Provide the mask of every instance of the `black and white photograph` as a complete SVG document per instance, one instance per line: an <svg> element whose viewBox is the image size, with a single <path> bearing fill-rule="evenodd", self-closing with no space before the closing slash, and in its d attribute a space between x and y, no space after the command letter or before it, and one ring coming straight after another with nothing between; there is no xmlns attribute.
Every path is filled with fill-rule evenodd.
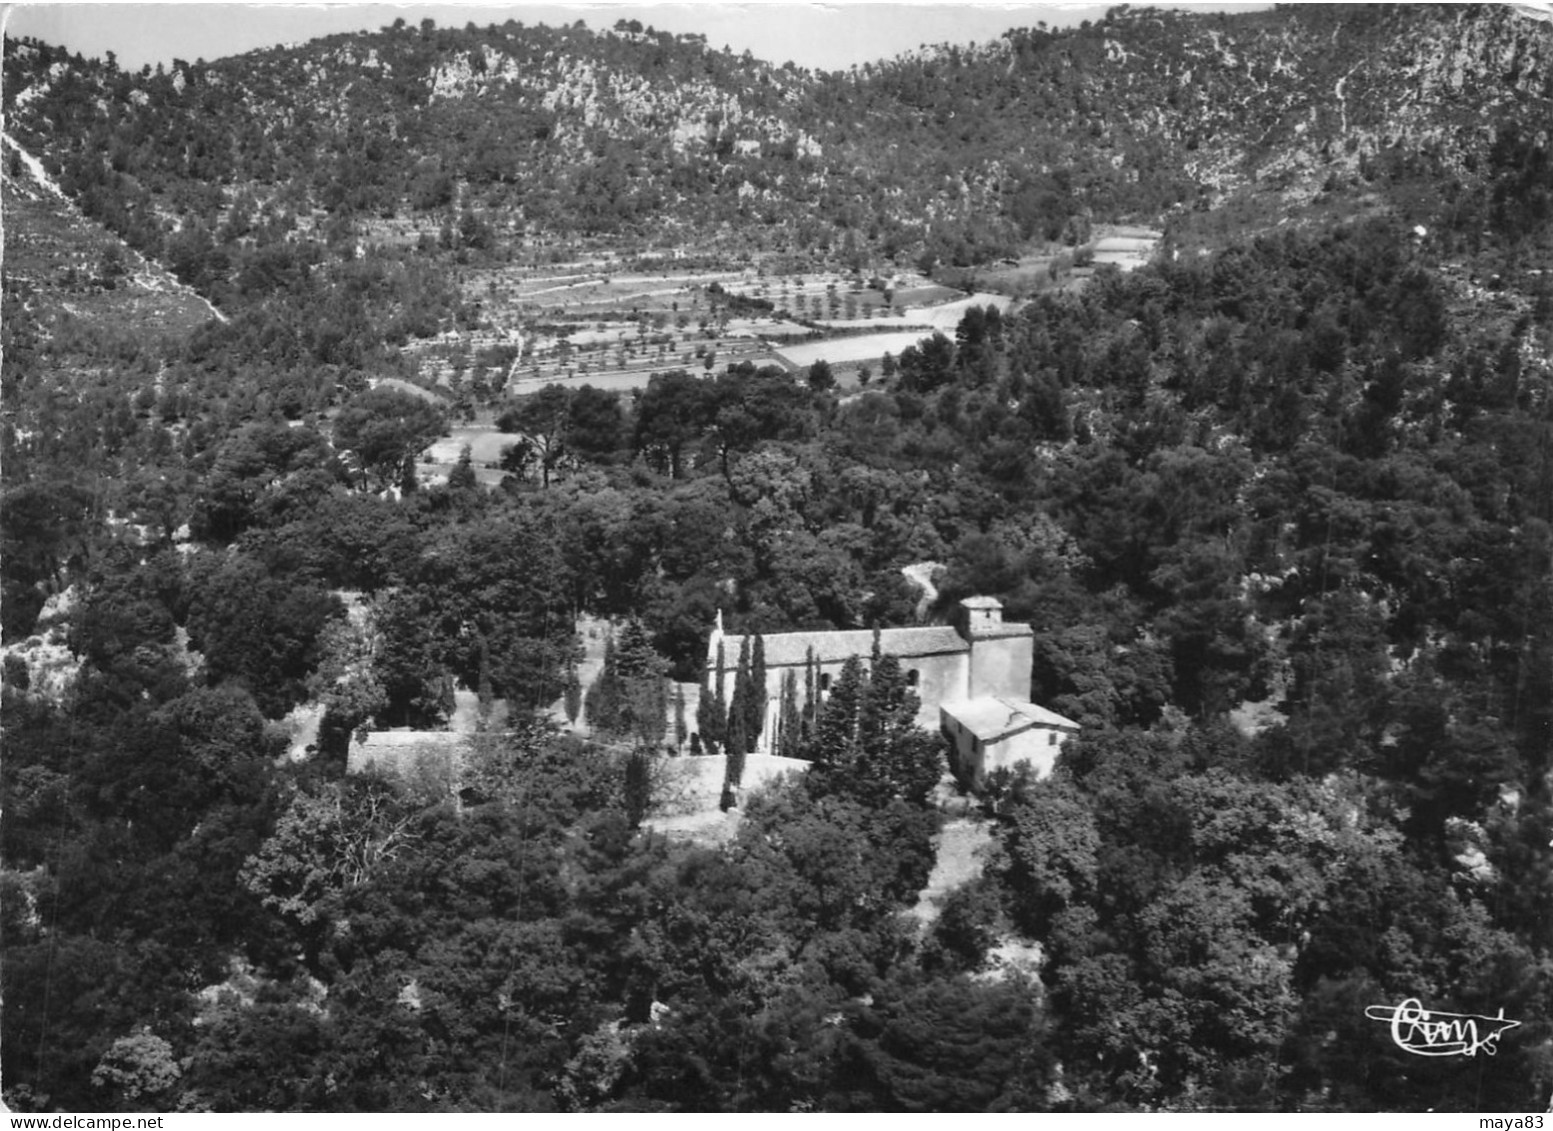
<svg viewBox="0 0 1553 1131"><path fill-rule="evenodd" d="M175 1128L194 1113L1461 1113L1464 1129L1553 1131L1553 11L1541 4L598 3L564 4L7 4L0 85L0 1099L13 1127Z"/></svg>

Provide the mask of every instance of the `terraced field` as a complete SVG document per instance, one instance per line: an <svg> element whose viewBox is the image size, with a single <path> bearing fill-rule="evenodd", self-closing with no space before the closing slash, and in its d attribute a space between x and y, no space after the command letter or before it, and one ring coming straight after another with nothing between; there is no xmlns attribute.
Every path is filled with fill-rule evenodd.
<svg viewBox="0 0 1553 1131"><path fill-rule="evenodd" d="M776 274L757 266L718 271L696 268L619 272L606 258L574 263L471 271L461 282L466 300L479 303L483 325L478 331L413 344L425 385L454 400L479 388L490 394L518 395L552 384L627 390L645 387L653 374L677 368L710 373L744 362L796 370L822 358L840 366L877 360L886 352L897 353L935 329L952 330L972 302L1008 306L1009 298L993 294L967 295L912 273L872 279L834 271ZM874 325L878 334L857 333Z"/></svg>

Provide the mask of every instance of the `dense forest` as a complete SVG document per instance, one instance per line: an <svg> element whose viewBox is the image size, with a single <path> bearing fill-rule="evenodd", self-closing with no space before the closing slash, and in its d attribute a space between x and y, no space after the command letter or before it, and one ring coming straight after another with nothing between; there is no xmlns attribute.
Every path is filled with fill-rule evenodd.
<svg viewBox="0 0 1553 1131"><path fill-rule="evenodd" d="M1095 216L1164 218L1165 243L1151 265L1045 293L1007 312L979 306L856 385L760 365L665 369L632 393L559 386L487 406L526 441L494 490L464 461L443 483L418 482L419 454L449 426L449 406L380 381L413 375L403 343L478 320L454 273L546 230L634 239L659 207L687 225L718 213L690 173L728 178L734 229L743 173L672 147L640 152L609 204L511 164L566 168L554 118L505 117L502 142L440 151L469 120L412 83L359 83L331 119L287 102L332 41L141 77L7 41L7 137L42 139L41 119L10 120L14 76L58 64L58 81L25 107L63 131L44 157L82 213L170 268L225 315L161 335L64 315L45 284L7 272L3 324L3 871L5 1103L14 1110L1121 1111L1166 1110L1543 1110L1553 1089L1553 186L1546 134L1505 122L1458 178L1443 147L1422 165L1397 149L1296 224L1204 199L1184 165L1102 197L1082 172L1025 184L947 228L911 229L818 197L831 257L980 259L1026 240L1063 240ZM1083 724L1049 778L1002 774L972 803L992 829L991 856L926 927L910 914L933 866L943 750L911 725L917 700L891 662L853 668L804 728L809 773L744 799L731 837L713 845L652 831L628 721L583 738L552 721L549 705L575 696L579 616L609 618L631 644L632 672L697 681L718 610L735 633L942 623L972 593L1036 629L1031 698ZM927 53L848 76L807 76L631 28L503 30L511 50L563 66L587 49L598 72L627 77L649 52L667 90L755 75L772 109L807 98L832 128L781 132L754 161L817 162L797 147L882 121L928 152L969 115L967 146L994 149L1010 51L1030 89L1082 100L1049 72L1082 75L1105 30L1012 33L997 50ZM348 745L362 728L444 725L458 685L505 704L507 723L479 735L460 782L346 775ZM1403 1053L1364 1008L1411 997L1437 1009L1521 1020L1492 1057L1426 1060ZM269 92L286 129L198 131L203 100L237 77ZM391 28L348 48L450 58L494 33ZM373 245L366 217L410 209L446 222L447 240ZM303 702L325 706L315 754L293 761L280 720ZM853 174L883 201L908 173L860 142ZM1170 16L1179 33L1277 37L1264 12L1237 22ZM286 148L309 136L341 145L334 165L307 165ZM903 566L943 562L925 614ZM1390 37L1403 14L1360 10L1358 30ZM277 191L246 206L232 189L247 179ZM71 287L112 290L110 261ZM1148 30L1120 12L1110 33L1132 42ZM120 84L108 109L71 89ZM685 753L672 732L652 739L655 758ZM836 99L867 91L847 122Z"/></svg>

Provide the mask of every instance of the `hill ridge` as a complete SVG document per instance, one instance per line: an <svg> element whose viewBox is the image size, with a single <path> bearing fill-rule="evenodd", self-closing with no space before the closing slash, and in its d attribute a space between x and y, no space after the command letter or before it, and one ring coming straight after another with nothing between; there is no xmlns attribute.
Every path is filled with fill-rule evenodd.
<svg viewBox="0 0 1553 1131"><path fill-rule="evenodd" d="M936 250L938 257L983 262L1032 237L1078 241L1093 221L1148 221L1257 196L1296 207L1403 165L1471 181L1495 140L1482 124L1495 116L1527 125L1553 113L1546 26L1506 9L1299 9L1228 16L1118 11L1094 26L1057 32L1016 28L981 46L940 45L844 73L816 73L709 50L698 37L507 24L471 29L389 27L138 75L77 61L39 43L16 44L7 52L7 106L19 141L72 136L69 146L38 145L62 164L61 181L73 196L105 180L157 211L155 197L177 187L175 213L218 225L234 206L328 215L358 225L369 216L429 217L457 208L493 217L502 233L728 241L752 221L789 249L855 242L885 252ZM151 122L195 143L159 151ZM125 236L143 249L158 238L142 222Z"/></svg>

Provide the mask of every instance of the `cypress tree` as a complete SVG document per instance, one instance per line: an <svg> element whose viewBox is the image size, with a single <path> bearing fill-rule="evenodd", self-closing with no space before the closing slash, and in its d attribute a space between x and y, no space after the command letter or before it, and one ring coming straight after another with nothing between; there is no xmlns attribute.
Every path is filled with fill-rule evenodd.
<svg viewBox="0 0 1553 1131"><path fill-rule="evenodd" d="M621 710L624 706L620 675L620 651L615 644L615 634L611 631L604 639L604 667L600 668L587 697L587 721L595 732L614 733L620 731Z"/></svg>
<svg viewBox="0 0 1553 1131"><path fill-rule="evenodd" d="M709 665L703 670L701 687L697 705L696 720L697 727L696 732L701 742L710 743L715 742L715 727L713 716L715 712L713 682L713 668ZM721 645L719 645L718 658L720 667L721 653Z"/></svg>
<svg viewBox="0 0 1553 1131"><path fill-rule="evenodd" d="M668 730L670 704L668 684L663 674L659 672L649 677L651 712L643 730L644 739L654 745L662 744Z"/></svg>
<svg viewBox="0 0 1553 1131"><path fill-rule="evenodd" d="M483 632L479 639L478 661L479 665L477 694L482 712L489 712L494 696L490 676L491 661L489 644Z"/></svg>
<svg viewBox="0 0 1553 1131"><path fill-rule="evenodd" d="M741 736L743 732L742 699L742 688L736 671L734 681L732 698L726 703L721 735L723 745L726 751L728 744L733 741L736 729Z"/></svg>
<svg viewBox="0 0 1553 1131"><path fill-rule="evenodd" d="M781 704L779 714L778 753L785 757L797 757L802 743L802 719L797 697L797 672L789 669L783 677Z"/></svg>
<svg viewBox="0 0 1553 1131"><path fill-rule="evenodd" d="M646 750L638 746L628 756L625 763L625 796L626 816L631 828L638 828L648 812L651 800L651 763Z"/></svg>
<svg viewBox="0 0 1553 1131"><path fill-rule="evenodd" d="M749 705L752 695L750 675L750 638L746 636L741 639L738 663L735 676L733 698L728 707L726 735L730 756L733 751L733 740L736 729L741 740L740 753L748 752L750 742Z"/></svg>
<svg viewBox="0 0 1553 1131"><path fill-rule="evenodd" d="M674 742L676 750L682 749L686 741L688 728L687 726L686 707L683 688L676 683L673 697L674 709Z"/></svg>
<svg viewBox="0 0 1553 1131"><path fill-rule="evenodd" d="M719 643L716 662L714 692L711 709L708 720L711 728L702 734L709 753L715 754L723 746L726 736L726 727L728 715L728 705L724 689L725 681L725 659L723 646Z"/></svg>
<svg viewBox="0 0 1553 1131"><path fill-rule="evenodd" d="M756 635L753 647L745 707L746 729L749 751L754 752L764 727L768 698L766 681L767 677L763 636Z"/></svg>
<svg viewBox="0 0 1553 1131"><path fill-rule="evenodd" d="M725 797L734 797L741 783L747 757L747 736L744 730L743 720L735 714L731 714L727 736L724 791Z"/></svg>
<svg viewBox="0 0 1553 1131"><path fill-rule="evenodd" d="M805 694L801 716L801 745L806 751L813 738L818 713L817 694L817 663L813 647L809 646L806 653L805 670Z"/></svg>
<svg viewBox="0 0 1553 1131"><path fill-rule="evenodd" d="M575 726L581 709L582 695L582 690L576 666L569 666L564 692L564 702L565 712L570 723Z"/></svg>
<svg viewBox="0 0 1553 1131"><path fill-rule="evenodd" d="M479 667L477 689L478 710L477 715L477 729L483 731L488 726L495 699L490 673L491 661L488 639L481 633L479 639ZM575 723L575 713L571 713L569 722ZM570 698L565 704L570 710Z"/></svg>
<svg viewBox="0 0 1553 1131"><path fill-rule="evenodd" d="M586 701L586 719L589 726L594 732L614 732L619 726L620 693L616 659L615 639L612 631L605 641L603 665L588 690Z"/></svg>

